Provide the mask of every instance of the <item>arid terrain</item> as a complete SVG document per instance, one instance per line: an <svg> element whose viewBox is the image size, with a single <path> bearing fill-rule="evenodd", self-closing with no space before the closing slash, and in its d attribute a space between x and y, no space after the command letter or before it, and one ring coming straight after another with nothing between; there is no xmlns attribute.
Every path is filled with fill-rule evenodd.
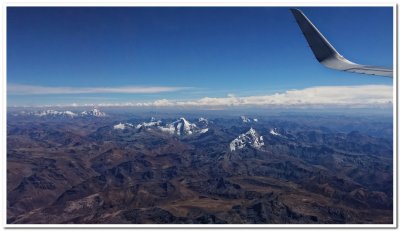
<svg viewBox="0 0 400 231"><path fill-rule="evenodd" d="M132 223L235 224L247 223L251 224L322 223L334 224L351 223L393 223L393 154L392 117L349 115L318 115L295 113L272 115L231 114L217 115L166 113L136 115L134 111L120 114L101 110L69 111L56 109L31 111L14 110L8 113L7 130L7 222L11 224L44 223L56 224L60 223L91 224L103 223L126 224Z"/></svg>

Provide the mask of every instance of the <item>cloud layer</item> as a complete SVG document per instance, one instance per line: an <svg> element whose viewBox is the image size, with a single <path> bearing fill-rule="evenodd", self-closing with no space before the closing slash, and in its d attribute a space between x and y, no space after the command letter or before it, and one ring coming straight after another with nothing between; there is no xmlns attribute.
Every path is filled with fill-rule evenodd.
<svg viewBox="0 0 400 231"><path fill-rule="evenodd" d="M302 89L295 89L273 94L253 96L238 97L233 94L229 94L225 97L205 97L195 100L175 100L161 99L153 101L143 102L111 103L85 104L72 104L63 106L124 106L147 107L192 107L215 108L234 107L257 106L297 107L328 106L351 107L383 107L391 107L393 103L393 87L389 85L361 85L357 86L319 86ZM8 86L8 95L27 95L50 94L78 94L101 93L127 93L131 94L140 93L149 93L172 92L187 89L189 88L169 87L132 87L98 88L79 88L57 87L49 87L18 85Z"/></svg>
<svg viewBox="0 0 400 231"><path fill-rule="evenodd" d="M190 100L184 101L163 99L150 102L137 103L115 104L104 104L101 106L138 106L147 107L151 106L156 107L222 107L245 106L261 106L265 105L276 106L392 106L393 96L393 90L392 86L384 85L363 85L361 86L324 86L314 87L297 90L289 90L282 93L278 93L267 95L240 97L230 94L226 97L217 98L213 97L206 97L196 100Z"/></svg>
<svg viewBox="0 0 400 231"><path fill-rule="evenodd" d="M189 88L179 87L157 86L152 86L148 87L144 86L138 86L116 87L94 87L90 88L68 87L50 87L42 86L24 85L12 84L7 86L7 93L10 95L39 95L62 94L90 94L105 93L112 94L110 93L131 94L146 94L167 92L171 92L184 90Z"/></svg>

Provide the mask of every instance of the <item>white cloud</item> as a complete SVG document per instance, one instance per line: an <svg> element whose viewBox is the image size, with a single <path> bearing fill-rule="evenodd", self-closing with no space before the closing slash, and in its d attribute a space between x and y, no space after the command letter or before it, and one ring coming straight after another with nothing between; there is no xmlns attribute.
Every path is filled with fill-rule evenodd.
<svg viewBox="0 0 400 231"><path fill-rule="evenodd" d="M78 87L53 87L41 86L27 85L11 84L7 86L7 93L10 95L38 95L61 94L84 94L105 93L109 93L136 94L140 93L143 94L154 93L171 92L184 90L189 88L181 87L155 86L148 86L150 87L142 86L137 86L115 87L92 87L88 88Z"/></svg>
<svg viewBox="0 0 400 231"><path fill-rule="evenodd" d="M319 86L302 89L295 89L273 94L252 96L240 97L233 94L228 94L227 97L205 97L195 100L174 100L162 99L146 102L109 103L89 104L81 104L63 105L66 106L90 106L149 107L192 107L215 108L250 106L305 107L324 106L363 107L391 107L393 103L393 87L389 85L361 85L357 86ZM120 93L122 88L107 88L114 89L107 92ZM125 89L124 93L139 93L135 90L129 91ZM156 90L150 88L146 93L151 93ZM75 94L79 90L74 90L71 94ZM166 89L172 91L178 89ZM89 89L100 89L98 88L87 88ZM101 92L98 90L97 93Z"/></svg>
<svg viewBox="0 0 400 231"><path fill-rule="evenodd" d="M175 104L174 103L170 101L165 99L160 99L162 100L157 100L152 103L148 104L150 105L155 106L175 106Z"/></svg>
<svg viewBox="0 0 400 231"><path fill-rule="evenodd" d="M151 102L135 104L137 106L154 106L158 107L179 106L198 107L217 106L221 107L232 106L259 106L263 105L280 106L358 106L369 106L392 105L393 94L393 90L392 86L384 85L362 85L360 86L321 86L308 88L297 90L289 90L282 93L278 93L267 95L240 97L230 94L226 97L216 98L206 97L196 100L184 101L170 100L164 99Z"/></svg>

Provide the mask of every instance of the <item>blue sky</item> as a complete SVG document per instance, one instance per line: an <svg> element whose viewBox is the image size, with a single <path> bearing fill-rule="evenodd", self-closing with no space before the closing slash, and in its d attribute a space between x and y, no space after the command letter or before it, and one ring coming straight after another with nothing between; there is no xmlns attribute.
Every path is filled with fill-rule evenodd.
<svg viewBox="0 0 400 231"><path fill-rule="evenodd" d="M25 7L7 7L7 69L8 105L41 105L45 104L151 102L163 99L185 101L209 98L244 97L272 95L294 89L299 90L322 86L337 86L392 85L392 79L340 72L328 69L317 63L288 7L180 8L173 7L135 8L100 8L78 7L61 8ZM299 7L328 39L337 50L348 59L358 63L391 67L393 62L393 13L391 7Z"/></svg>

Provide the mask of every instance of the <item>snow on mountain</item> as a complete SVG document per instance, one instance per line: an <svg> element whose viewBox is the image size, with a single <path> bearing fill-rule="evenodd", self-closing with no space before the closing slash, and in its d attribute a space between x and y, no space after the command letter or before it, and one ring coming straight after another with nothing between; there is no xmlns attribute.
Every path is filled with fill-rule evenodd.
<svg viewBox="0 0 400 231"><path fill-rule="evenodd" d="M134 128L138 130L146 128L155 127L157 127L161 125L162 121L161 120L155 121L157 120L153 117L151 117L150 122L143 122L136 125L136 126L130 123L120 123L113 126L115 130L116 129L120 129L122 130L130 128Z"/></svg>
<svg viewBox="0 0 400 231"><path fill-rule="evenodd" d="M202 134L208 132L209 129L207 128L206 128L199 130L198 134L199 133Z"/></svg>
<svg viewBox="0 0 400 231"><path fill-rule="evenodd" d="M193 134L193 132L197 127L196 125L191 123L184 118L182 117L176 121L173 122L168 124L163 128L160 129L163 131L164 131L168 132L172 134L183 135L189 135Z"/></svg>
<svg viewBox="0 0 400 231"><path fill-rule="evenodd" d="M253 128L249 128L251 129L245 133L240 135L236 138L230 143L230 150L233 151L244 148L245 147L248 145L249 145L254 148L259 149L264 145L263 137L258 135L258 134Z"/></svg>
<svg viewBox="0 0 400 231"><path fill-rule="evenodd" d="M274 135L275 136L280 136L280 134L278 133L276 128L272 128L274 129L270 129L270 134Z"/></svg>
<svg viewBox="0 0 400 231"><path fill-rule="evenodd" d="M27 112L23 111L18 114L18 115L27 116L49 117L68 117L72 118L80 116L85 116L85 117L89 116L98 117L102 117L106 116L106 114L98 109L94 109L89 111L84 111L78 114L74 112L68 110L64 111L59 111L51 109L33 112Z"/></svg>
<svg viewBox="0 0 400 231"><path fill-rule="evenodd" d="M133 127L139 131L142 129L153 128L159 129L160 131L168 133L172 135L176 134L177 135L181 136L182 135L189 135L206 133L208 130L207 125L203 125L199 127L194 123L190 123L189 121L182 117L174 122L163 125L164 123L160 120L156 120L153 116L150 121L151 122L144 122L140 123L135 126L133 124L127 123L119 123L113 126L114 129L119 129L123 130L129 128L129 127ZM201 121L204 122L204 120Z"/></svg>
<svg viewBox="0 0 400 231"><path fill-rule="evenodd" d="M208 131L208 128L202 128L204 129L198 128L196 124L192 123L191 123L187 120L185 118L181 117L181 118L171 123L167 124L164 126L160 126L159 129L164 132L170 133L171 134L182 135L186 135L199 134L204 133Z"/></svg>
<svg viewBox="0 0 400 231"><path fill-rule="evenodd" d="M128 128L129 127L133 127L133 124L129 123L126 123L122 124L124 123L120 123L113 126L114 129L118 129L123 130Z"/></svg>
<svg viewBox="0 0 400 231"><path fill-rule="evenodd" d="M248 123L252 121L247 117L245 116L240 116L241 119L243 123Z"/></svg>
<svg viewBox="0 0 400 231"><path fill-rule="evenodd" d="M208 124L208 120L202 117L201 116L198 120L199 123L203 123Z"/></svg>
<svg viewBox="0 0 400 231"><path fill-rule="evenodd" d="M107 114L103 112L96 108L93 109L89 111L84 111L80 114L83 116L88 116L101 117L105 117L106 115Z"/></svg>
<svg viewBox="0 0 400 231"><path fill-rule="evenodd" d="M136 129L147 128L149 127L160 126L162 122L161 120L156 121L156 120L153 116L150 121L151 122L143 122L137 125L136 124Z"/></svg>
<svg viewBox="0 0 400 231"><path fill-rule="evenodd" d="M274 136L282 137L283 138L287 138L287 137L279 133L277 128L271 128L269 133Z"/></svg>
<svg viewBox="0 0 400 231"><path fill-rule="evenodd" d="M198 120L197 124L196 125L200 128L204 128L204 129L208 127L209 121L206 119L202 117L201 116Z"/></svg>
<svg viewBox="0 0 400 231"><path fill-rule="evenodd" d="M77 114L70 111L63 111L49 110L45 110L43 111L42 111L30 113L32 115L41 117L50 116L60 116L73 117L77 116Z"/></svg>
<svg viewBox="0 0 400 231"><path fill-rule="evenodd" d="M258 119L256 118L251 118L244 116L240 116L241 119L243 123L245 123L258 122Z"/></svg>

